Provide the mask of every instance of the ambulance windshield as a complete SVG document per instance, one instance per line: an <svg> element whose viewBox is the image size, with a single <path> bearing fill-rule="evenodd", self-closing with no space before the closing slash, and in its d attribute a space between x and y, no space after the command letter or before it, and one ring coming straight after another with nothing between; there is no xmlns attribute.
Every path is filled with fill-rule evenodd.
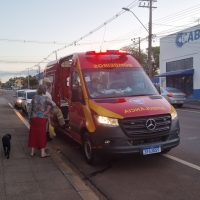
<svg viewBox="0 0 200 200"><path fill-rule="evenodd" d="M150 80L141 67L121 67L119 68L110 68L102 69L104 68L96 69L84 69L83 73L88 93L91 98L109 98L120 97L152 95L158 94L157 90L155 88Z"/></svg>

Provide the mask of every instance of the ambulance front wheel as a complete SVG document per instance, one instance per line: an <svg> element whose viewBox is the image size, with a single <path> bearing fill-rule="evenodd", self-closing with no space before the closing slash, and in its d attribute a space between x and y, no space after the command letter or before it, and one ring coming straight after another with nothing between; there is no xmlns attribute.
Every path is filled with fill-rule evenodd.
<svg viewBox="0 0 200 200"><path fill-rule="evenodd" d="M92 147L92 143L88 136L83 136L82 146L83 150L83 153L86 160L88 164L93 165L95 162L96 158L96 154L93 149Z"/></svg>

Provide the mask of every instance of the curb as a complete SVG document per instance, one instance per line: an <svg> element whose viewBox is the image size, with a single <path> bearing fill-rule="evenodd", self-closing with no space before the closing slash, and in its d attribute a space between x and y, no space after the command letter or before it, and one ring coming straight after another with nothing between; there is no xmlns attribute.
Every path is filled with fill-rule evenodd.
<svg viewBox="0 0 200 200"><path fill-rule="evenodd" d="M53 150L53 152L51 152L52 158L55 164L58 168L71 184L83 200L100 200L100 199L92 189L88 186L86 184L81 178L69 165L62 161L62 159L60 156L56 155L56 151L51 147L51 150Z"/></svg>

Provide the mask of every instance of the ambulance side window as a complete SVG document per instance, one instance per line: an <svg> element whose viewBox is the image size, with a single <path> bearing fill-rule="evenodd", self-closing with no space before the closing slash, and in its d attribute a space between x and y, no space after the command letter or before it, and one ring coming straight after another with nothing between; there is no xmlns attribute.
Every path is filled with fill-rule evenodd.
<svg viewBox="0 0 200 200"><path fill-rule="evenodd" d="M82 102L83 100L83 98L81 86L80 78L77 72L75 70L72 75L72 101L77 102Z"/></svg>
<svg viewBox="0 0 200 200"><path fill-rule="evenodd" d="M81 86L80 82L80 78L77 72L75 71L74 70L72 77L72 89L73 89L77 88Z"/></svg>

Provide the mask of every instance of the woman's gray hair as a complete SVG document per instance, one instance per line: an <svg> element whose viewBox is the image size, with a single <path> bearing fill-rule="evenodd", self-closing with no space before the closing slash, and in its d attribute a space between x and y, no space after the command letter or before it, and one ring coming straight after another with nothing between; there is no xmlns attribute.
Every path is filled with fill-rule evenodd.
<svg viewBox="0 0 200 200"><path fill-rule="evenodd" d="M39 85L38 89L37 90L37 94L40 95L46 94L46 87L43 85Z"/></svg>

